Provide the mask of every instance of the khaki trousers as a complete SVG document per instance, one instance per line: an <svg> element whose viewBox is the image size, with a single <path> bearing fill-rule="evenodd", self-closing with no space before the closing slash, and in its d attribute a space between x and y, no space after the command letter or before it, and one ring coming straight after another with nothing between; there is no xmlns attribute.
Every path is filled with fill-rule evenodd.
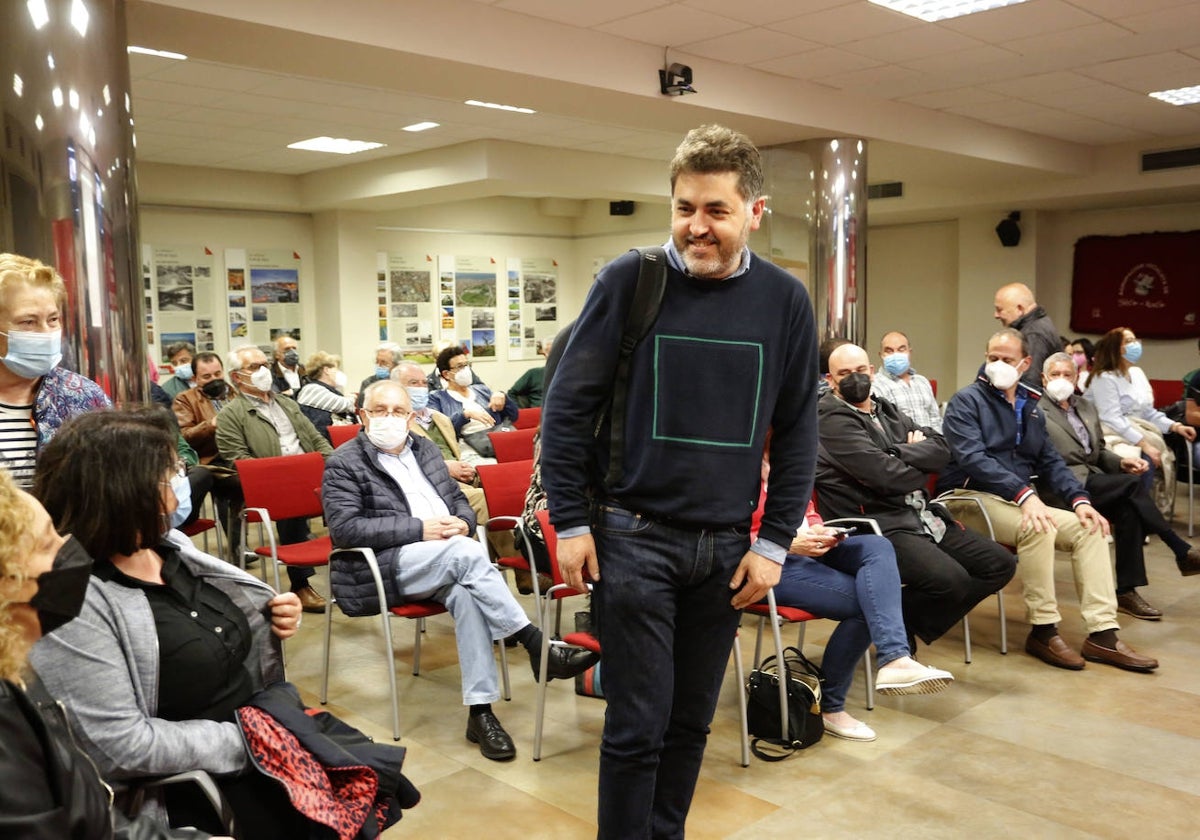
<svg viewBox="0 0 1200 840"><path fill-rule="evenodd" d="M995 538L1000 543L1016 547L1018 556L1018 574L1022 581L1028 621L1032 624L1057 624L1061 619L1055 592L1054 563L1056 549L1070 552L1076 589L1085 626L1089 633L1118 628L1114 579L1107 542L1099 532L1089 533L1072 511L1049 507L1058 530L1047 533L1021 528L1021 512L1018 505L992 494L968 490L955 490L946 500L954 516L966 527L987 535L988 530L976 504L963 501L955 502L953 496L974 497L981 502L991 521Z"/></svg>

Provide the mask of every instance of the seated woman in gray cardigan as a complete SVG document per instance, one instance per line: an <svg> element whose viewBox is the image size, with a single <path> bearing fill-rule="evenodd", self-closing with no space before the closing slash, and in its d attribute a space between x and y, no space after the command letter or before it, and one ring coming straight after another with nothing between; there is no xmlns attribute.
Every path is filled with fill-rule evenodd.
<svg viewBox="0 0 1200 840"><path fill-rule="evenodd" d="M40 455L34 490L61 533L72 533L95 562L80 617L40 640L30 660L50 693L65 704L79 740L106 779L114 782L202 768L214 776L233 809L244 836L262 838L305 836L305 825L279 786L253 769L233 712L260 688L284 678L278 640L295 634L302 610L294 593L277 594L265 584L233 566L198 551L174 526L186 516L190 505L186 478L180 470L168 419L158 409L88 413L68 422ZM214 816L183 787L147 807L167 810L174 824L212 825Z"/></svg>

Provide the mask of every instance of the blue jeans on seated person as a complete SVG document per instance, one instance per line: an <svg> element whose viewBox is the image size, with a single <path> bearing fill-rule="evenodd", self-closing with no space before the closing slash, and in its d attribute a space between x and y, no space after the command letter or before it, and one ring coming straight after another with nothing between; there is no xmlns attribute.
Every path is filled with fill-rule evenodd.
<svg viewBox="0 0 1200 840"><path fill-rule="evenodd" d="M893 548L887 539L876 535L850 536L819 558L788 555L780 583L774 589L777 604L801 609L839 622L828 641L821 664L825 680L822 692L822 712L833 713L843 710L856 664L874 641L879 667L909 654L901 605L901 585Z"/></svg>
<svg viewBox="0 0 1200 840"><path fill-rule="evenodd" d="M749 545L749 529L732 527L711 530L652 520L613 505L599 507L593 527L601 578L596 582L593 597L594 626L603 647L604 683L607 706L599 769L599 837L627 840L638 838L682 838L711 723L741 613L732 607L729 583Z"/></svg>

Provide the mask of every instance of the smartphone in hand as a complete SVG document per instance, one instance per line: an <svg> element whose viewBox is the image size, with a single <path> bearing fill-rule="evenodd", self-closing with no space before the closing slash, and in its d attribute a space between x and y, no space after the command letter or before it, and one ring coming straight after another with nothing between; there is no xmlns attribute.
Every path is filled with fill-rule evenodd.
<svg viewBox="0 0 1200 840"><path fill-rule="evenodd" d="M855 526L848 527L826 526L826 532L835 536L840 541L853 534L858 530Z"/></svg>

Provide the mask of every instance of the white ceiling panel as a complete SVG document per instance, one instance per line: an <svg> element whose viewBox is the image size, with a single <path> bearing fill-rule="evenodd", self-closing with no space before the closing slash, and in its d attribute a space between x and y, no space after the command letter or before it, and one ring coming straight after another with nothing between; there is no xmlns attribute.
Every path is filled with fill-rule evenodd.
<svg viewBox="0 0 1200 840"><path fill-rule="evenodd" d="M845 50L858 53L887 62L901 63L985 46L980 40L934 26L930 27L921 27L902 33L902 37L892 33L854 40L841 46Z"/></svg>
<svg viewBox="0 0 1200 840"><path fill-rule="evenodd" d="M845 90L855 90L880 98L899 98L939 88L944 83L940 80L932 80L927 75L893 65L889 65L816 78L817 82Z"/></svg>
<svg viewBox="0 0 1200 840"><path fill-rule="evenodd" d="M758 27L680 46L682 51L736 64L746 64L794 54L807 50L818 48L819 44L787 34Z"/></svg>
<svg viewBox="0 0 1200 840"><path fill-rule="evenodd" d="M735 3L731 3L727 0L683 0L682 6L689 8L700 9L755 25L770 24L803 14L836 7L850 7L855 5L855 0L739 0Z"/></svg>
<svg viewBox="0 0 1200 840"><path fill-rule="evenodd" d="M704 40L748 28L746 24L722 16L699 10L682 10L673 4L601 25L592 28L634 41L667 47Z"/></svg>
<svg viewBox="0 0 1200 840"><path fill-rule="evenodd" d="M990 42L996 43L1036 36L1050 32L1065 31L1099 22L1100 18L1062 0L1035 0L1027 2L943 21L937 25Z"/></svg>
<svg viewBox="0 0 1200 840"><path fill-rule="evenodd" d="M1127 3L1128 13L1117 17L1117 22L1123 27L1134 32L1141 33L1163 31L1172 31L1182 33L1191 33L1192 37L1200 33L1200 4L1192 2L1159 9L1149 9L1140 1Z"/></svg>
<svg viewBox="0 0 1200 840"><path fill-rule="evenodd" d="M1166 53L1112 61L1080 68L1079 73L1094 79L1102 80L1128 89L1144 91L1167 89L1200 83L1200 59L1177 52Z"/></svg>
<svg viewBox="0 0 1200 840"><path fill-rule="evenodd" d="M883 62L860 55L835 48L821 48L785 57L752 63L753 67L797 79L812 79L866 69L880 66Z"/></svg>
<svg viewBox="0 0 1200 840"><path fill-rule="evenodd" d="M908 30L928 29L928 25L912 17L894 12L866 2L826 9L801 15L775 23L770 28L832 46Z"/></svg>
<svg viewBox="0 0 1200 840"><path fill-rule="evenodd" d="M599 3L588 0L499 0L497 7L578 27L586 28L609 22L664 6L669 5L668 0L605 0Z"/></svg>
<svg viewBox="0 0 1200 840"><path fill-rule="evenodd" d="M972 104L995 103L1008 99L1006 95L981 87L968 86L935 91L902 98L900 101L920 107L936 110L943 110L956 106Z"/></svg>

